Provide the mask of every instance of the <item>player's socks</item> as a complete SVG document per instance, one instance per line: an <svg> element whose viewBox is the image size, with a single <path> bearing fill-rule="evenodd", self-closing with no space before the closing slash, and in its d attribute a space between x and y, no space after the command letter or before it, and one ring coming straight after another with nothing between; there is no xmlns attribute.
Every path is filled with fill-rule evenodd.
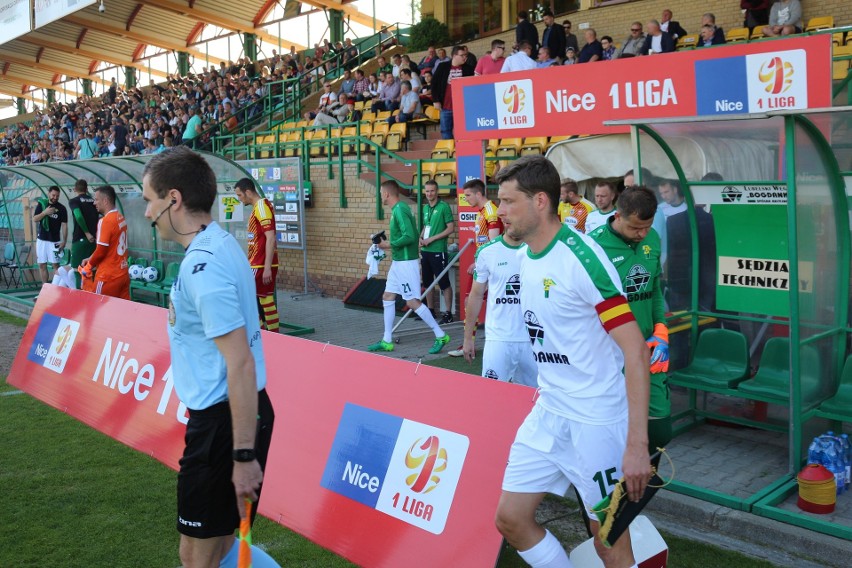
<svg viewBox="0 0 852 568"><path fill-rule="evenodd" d="M275 301L274 294L264 296L260 296L258 299L263 313L263 321L267 330L273 332L279 332L279 315Z"/></svg>
<svg viewBox="0 0 852 568"><path fill-rule="evenodd" d="M567 554L561 544L552 533L546 531L545 537L537 544L531 548L525 551L517 551L522 559L534 568L572 568L572 564L569 559Z"/></svg>
<svg viewBox="0 0 852 568"><path fill-rule="evenodd" d="M252 557L252 568L280 568L280 565L270 556L264 551L256 546L251 545ZM220 568L236 568L238 565L240 539L235 539L234 544L225 557L220 562Z"/></svg>
<svg viewBox="0 0 852 568"><path fill-rule="evenodd" d="M393 324L395 316L395 311L396 301L391 301L383 300L382 304L383 306L384 326L383 342L392 343L392 336Z"/></svg>
<svg viewBox="0 0 852 568"><path fill-rule="evenodd" d="M421 304L419 308L415 312L432 330L436 338L444 336L445 332L442 330L429 309L425 304Z"/></svg>

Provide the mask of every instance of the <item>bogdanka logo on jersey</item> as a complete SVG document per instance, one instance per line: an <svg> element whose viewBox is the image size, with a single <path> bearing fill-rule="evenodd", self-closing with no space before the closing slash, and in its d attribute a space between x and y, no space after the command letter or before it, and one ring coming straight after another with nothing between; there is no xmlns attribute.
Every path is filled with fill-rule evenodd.
<svg viewBox="0 0 852 568"><path fill-rule="evenodd" d="M523 128L529 128L535 126L535 115L533 89L532 81L527 79L513 81L501 82L485 85L474 85L464 87L463 94L466 112L465 123L467 130L501 130Z"/></svg>
<svg viewBox="0 0 852 568"><path fill-rule="evenodd" d="M698 115L721 114L757 113L774 110L807 108L807 59L805 50L796 49L695 62ZM718 81L718 77L726 77L726 81Z"/></svg>
<svg viewBox="0 0 852 568"><path fill-rule="evenodd" d="M651 279L651 275L645 267L639 263L630 268L625 278L625 291L627 295L628 302L640 301L649 299L653 296L652 292L648 290Z"/></svg>
<svg viewBox="0 0 852 568"><path fill-rule="evenodd" d="M518 274L511 276L506 283L505 290L505 295L501 297L497 297L494 303L498 305L503 304L520 304L519 294L521 286L520 282L520 278Z"/></svg>
<svg viewBox="0 0 852 568"><path fill-rule="evenodd" d="M28 355L29 360L59 374L62 373L72 349L80 324L76 321L45 313L42 318Z"/></svg>
<svg viewBox="0 0 852 568"><path fill-rule="evenodd" d="M344 409L321 481L321 486L379 511L434 534L443 533L469 446L469 439L464 435L348 403Z"/></svg>
<svg viewBox="0 0 852 568"><path fill-rule="evenodd" d="M570 364L568 357L566 355L556 352L539 351L544 344L545 332L544 328L533 311L528 310L524 312L524 320L533 350L534 357L538 363Z"/></svg>

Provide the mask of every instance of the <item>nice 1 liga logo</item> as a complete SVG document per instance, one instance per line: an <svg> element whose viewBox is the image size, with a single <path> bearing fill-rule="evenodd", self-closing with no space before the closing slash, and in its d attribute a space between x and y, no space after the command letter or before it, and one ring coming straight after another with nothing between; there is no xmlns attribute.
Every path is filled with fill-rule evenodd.
<svg viewBox="0 0 852 568"><path fill-rule="evenodd" d="M791 62L783 60L781 57L776 56L761 65L758 77L761 83L763 83L765 91L770 94L777 95L789 90L793 82L794 68Z"/></svg>
<svg viewBox="0 0 852 568"><path fill-rule="evenodd" d="M445 448L440 447L440 442L438 436L430 436L421 444L422 438L418 438L412 445L405 456L405 464L408 469L419 470L406 477L405 482L415 493L425 494L435 489L440 482L439 474L447 469L448 455Z"/></svg>
<svg viewBox="0 0 852 568"><path fill-rule="evenodd" d="M503 103L507 105L508 112L512 114L517 114L523 110L525 105L525 98L526 94L524 90L516 85L510 85L504 92L502 98Z"/></svg>

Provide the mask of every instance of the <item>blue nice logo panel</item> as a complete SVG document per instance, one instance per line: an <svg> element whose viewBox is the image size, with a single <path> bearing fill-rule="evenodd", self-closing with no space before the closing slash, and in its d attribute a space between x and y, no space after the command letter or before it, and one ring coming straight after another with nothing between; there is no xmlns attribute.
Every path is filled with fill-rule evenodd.
<svg viewBox="0 0 852 568"><path fill-rule="evenodd" d="M61 321L60 317L45 313L42 318L29 352L28 359L36 364L44 366L51 346Z"/></svg>
<svg viewBox="0 0 852 568"><path fill-rule="evenodd" d="M457 159L457 165L459 185L460 186L472 179L478 179L483 178L483 173L482 156L459 156Z"/></svg>
<svg viewBox="0 0 852 568"><path fill-rule="evenodd" d="M321 486L350 498L372 508L376 506L381 485L388 470L391 459L403 421L401 418L347 403L340 421L321 482Z"/></svg>
<svg viewBox="0 0 852 568"><path fill-rule="evenodd" d="M697 108L697 115L740 114L749 112L749 96L746 57L737 57L709 60L695 61Z"/></svg>
<svg viewBox="0 0 852 568"><path fill-rule="evenodd" d="M498 129L498 114L495 95L495 87L491 84L485 85L476 85L464 87L463 92L464 106L466 110L465 125L468 131Z"/></svg>
<svg viewBox="0 0 852 568"><path fill-rule="evenodd" d="M70 354L78 332L80 324L76 321L56 316L48 313L44 313L30 349L27 356L28 360L59 374L63 371Z"/></svg>

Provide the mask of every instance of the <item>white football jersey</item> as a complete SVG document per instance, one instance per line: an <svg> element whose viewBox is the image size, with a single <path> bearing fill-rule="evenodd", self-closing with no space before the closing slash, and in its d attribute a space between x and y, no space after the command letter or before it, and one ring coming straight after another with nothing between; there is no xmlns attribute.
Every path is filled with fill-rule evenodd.
<svg viewBox="0 0 852 568"><path fill-rule="evenodd" d="M485 325L486 340L509 341L528 341L521 309L520 294L520 273L521 245L512 247L506 243L501 235L477 249L475 260L475 280L480 283L487 284L487 311Z"/></svg>

